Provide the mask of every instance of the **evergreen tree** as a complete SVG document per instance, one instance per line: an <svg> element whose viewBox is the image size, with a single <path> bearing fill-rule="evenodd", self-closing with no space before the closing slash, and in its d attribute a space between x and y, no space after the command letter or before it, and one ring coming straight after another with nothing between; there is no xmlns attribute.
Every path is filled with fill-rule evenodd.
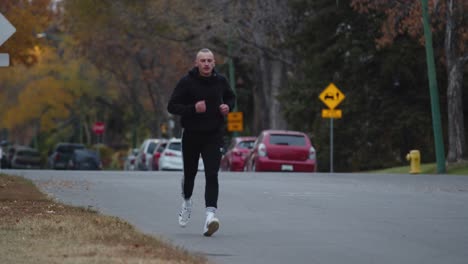
<svg viewBox="0 0 468 264"><path fill-rule="evenodd" d="M426 88L424 50L411 40L404 38L399 39L392 48L379 50L375 47L374 40L379 28L381 17L359 15L350 8L349 1L294 1L293 5L297 11L299 30L293 34L291 45L295 47L303 72L294 76L295 83L287 92L282 94L281 100L286 107L285 116L294 129L309 131L318 152L320 171L328 171L330 147L329 142L330 132L328 119L321 119L321 110L327 108L317 97L331 81L346 95L346 99L337 107L343 111L343 119L334 119L334 166L336 171L354 171L372 169L401 164L407 152L412 148L420 149L425 160L434 156L426 153L433 153L432 144L429 96Z"/></svg>

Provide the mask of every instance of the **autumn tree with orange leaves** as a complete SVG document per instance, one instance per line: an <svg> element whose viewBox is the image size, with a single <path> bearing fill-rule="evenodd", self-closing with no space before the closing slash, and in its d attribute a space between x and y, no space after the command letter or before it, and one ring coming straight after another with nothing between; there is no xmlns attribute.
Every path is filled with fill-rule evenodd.
<svg viewBox="0 0 468 264"><path fill-rule="evenodd" d="M431 23L433 32L444 36L443 45L435 46L439 50L438 54L444 54L439 57L439 61L446 66L448 85L447 83L448 127L448 151L446 159L448 163L459 162L466 158L467 153L464 126L463 102L462 98L463 84L463 76L468 60L468 17L465 15L468 11L468 2L464 0L435 0L429 2L429 11L431 15ZM383 13L386 18L381 26L381 34L375 41L378 48L383 48L392 44L395 39L400 35L408 35L418 40L424 46L423 24L421 20L422 16L421 1L412 1L402 0L398 1L378 0L352 0L351 4L354 9L363 14L379 13Z"/></svg>
<svg viewBox="0 0 468 264"><path fill-rule="evenodd" d="M73 36L78 52L88 59L102 71L110 73L120 82L122 102L108 102L112 109L123 108L112 104L123 104L129 106L130 122L123 122L118 125L129 130L149 128L150 134L159 137L163 136L160 127L171 119L166 110L166 104L174 85L175 80L185 73L187 65L191 65L192 54L187 58L180 44L188 33L181 28L174 27L167 20L167 12L182 21L184 17L178 17L175 9L180 10L181 2L169 4L165 1L142 1L136 2L114 1L106 0L97 2L90 0L66 0L64 4L65 15L64 26L67 32ZM98 10L107 10L102 15Z"/></svg>

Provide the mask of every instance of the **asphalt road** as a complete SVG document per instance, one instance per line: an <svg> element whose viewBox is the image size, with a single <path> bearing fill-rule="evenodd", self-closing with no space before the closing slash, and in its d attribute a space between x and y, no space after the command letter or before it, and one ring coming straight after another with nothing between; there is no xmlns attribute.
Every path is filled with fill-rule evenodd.
<svg viewBox="0 0 468 264"><path fill-rule="evenodd" d="M468 264L468 176L418 175L329 174L259 173L220 173L219 219L221 223L220 230L211 238L202 237L204 206L203 201L204 179L202 174L198 174L194 195L194 209L192 220L186 228L180 228L176 220L181 201L180 192L180 172L81 172L59 171L7 171L32 179L45 191L65 203L94 208L104 214L121 217L143 231L185 248L190 251L205 255L216 263L311 263L316 264L345 263L350 264L385 263Z"/></svg>

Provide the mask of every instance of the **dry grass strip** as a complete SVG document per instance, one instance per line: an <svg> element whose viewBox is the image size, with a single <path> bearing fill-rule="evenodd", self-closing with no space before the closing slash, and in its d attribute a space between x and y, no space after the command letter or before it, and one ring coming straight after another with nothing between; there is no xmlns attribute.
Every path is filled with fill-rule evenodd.
<svg viewBox="0 0 468 264"><path fill-rule="evenodd" d="M0 174L0 263L24 263L28 264L49 263L67 263L82 264L97 263L180 263L195 264L208 263L204 257L191 255L186 251L171 245L155 238L141 233L128 223L115 217L104 216L90 210L69 206L54 202L41 193L32 182L22 178Z"/></svg>

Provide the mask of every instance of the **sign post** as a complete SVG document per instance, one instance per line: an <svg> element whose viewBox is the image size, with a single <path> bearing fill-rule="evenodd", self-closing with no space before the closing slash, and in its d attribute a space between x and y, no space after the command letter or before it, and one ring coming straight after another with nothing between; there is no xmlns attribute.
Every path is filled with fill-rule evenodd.
<svg viewBox="0 0 468 264"><path fill-rule="evenodd" d="M330 118L330 172L333 173L333 147L334 149L333 142L333 119L342 117L342 111L339 109L334 109L345 99L345 95L331 82L322 92L319 96L319 98L323 103L329 107L329 109L322 109L322 118Z"/></svg>

